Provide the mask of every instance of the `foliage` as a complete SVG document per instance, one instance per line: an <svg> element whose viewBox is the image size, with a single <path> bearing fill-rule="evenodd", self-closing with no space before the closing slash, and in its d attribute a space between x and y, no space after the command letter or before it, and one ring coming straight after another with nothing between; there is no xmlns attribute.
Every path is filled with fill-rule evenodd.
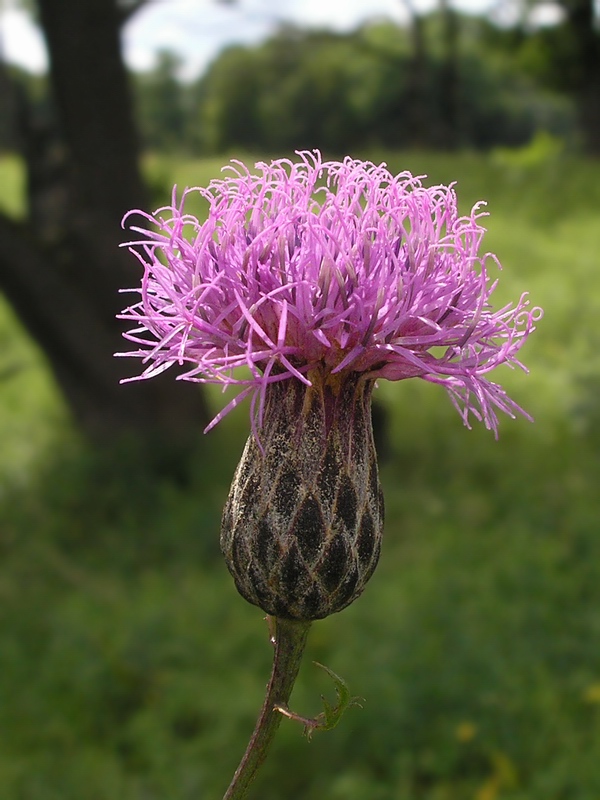
<svg viewBox="0 0 600 800"><path fill-rule="evenodd" d="M413 52L409 31L381 21L344 35L285 26L260 46L233 46L220 54L202 77L188 85L178 78L179 59L175 53L163 50L154 69L131 75L138 124L145 149L199 154L222 153L239 147L247 151L270 151L315 146L339 154L360 146L404 147L413 144L411 78ZM426 56L420 79L425 120L421 146L448 148L447 127L444 117L448 91L445 81L449 58L456 57L454 89L457 117L453 140L457 146L484 149L497 145L523 145L540 129L570 139L576 128L572 93L578 67L572 33L563 26L530 30L498 28L483 18L459 15L455 57L445 50L444 16L433 12L424 18ZM14 75L41 111L47 114L47 87L44 80L15 69ZM0 147L10 145L10 133L0 131Z"/></svg>
<svg viewBox="0 0 600 800"><path fill-rule="evenodd" d="M532 375L502 376L510 392L536 417L536 423L503 421L498 443L484 429L464 430L441 390L412 381L380 386L378 397L388 421L383 476L387 505L386 539L381 564L363 597L345 612L315 624L291 708L310 717L319 711L319 693L331 691L329 678L309 663L314 659L341 674L365 705L346 714L339 727L307 745L297 724L287 721L252 795L264 799L319 797L343 800L559 800L588 800L600 794L600 660L598 648L600 420L597 389L600 378L597 335L600 169L547 148L545 158L499 152L493 157L386 153L391 167L429 173L432 183L458 179L464 206L486 196L490 202L488 243L505 264L502 286L508 297L528 287L547 314L524 354ZM0 524L0 625L0 795L7 800L93 800L219 797L231 777L261 703L272 652L261 613L239 599L218 553L219 513L248 428L247 409L239 409L210 435L185 484L156 476L126 443L115 453L90 452L63 429L52 438L56 409L43 362L34 359L29 368L0 383L1 431L45 429L15 478L10 467L16 448L2 452ZM3 357L31 352L22 332L2 310ZM217 173L217 162L169 163L181 185Z"/></svg>
<svg viewBox="0 0 600 800"><path fill-rule="evenodd" d="M14 217L22 217L25 211L25 176L22 161L15 156L10 155L0 157L0 210Z"/></svg>
<svg viewBox="0 0 600 800"><path fill-rule="evenodd" d="M158 63L152 71L135 76L138 120L146 148L167 152L180 146L184 136L186 117L186 113L183 89L177 77L177 70L181 64L177 56L169 51L161 51L158 55Z"/></svg>
<svg viewBox="0 0 600 800"><path fill-rule="evenodd" d="M221 53L200 80L188 87L177 83L165 60L152 72L136 78L139 117L147 145L155 147L177 144L191 152L222 153L239 147L247 151L319 147L339 154L360 146L404 147L414 142L413 118L413 53L408 31L383 21L344 35L283 26L276 35L258 46L234 46ZM419 104L425 109L421 146L448 147L446 111L449 90L456 101L457 128L452 139L462 147L488 148L496 144L514 145L526 143L537 129L567 136L573 128L573 112L568 98L539 85L539 75L528 67L526 58L515 57L521 47L509 33L503 34L482 19L461 16L456 54L448 54L444 48L444 29L441 15L433 13L425 18L426 55L419 78ZM448 58L455 58L453 86L448 87Z"/></svg>

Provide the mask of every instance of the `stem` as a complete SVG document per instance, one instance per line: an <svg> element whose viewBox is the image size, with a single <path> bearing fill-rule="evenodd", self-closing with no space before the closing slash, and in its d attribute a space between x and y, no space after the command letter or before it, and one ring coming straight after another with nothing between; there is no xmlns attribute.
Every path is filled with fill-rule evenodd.
<svg viewBox="0 0 600 800"><path fill-rule="evenodd" d="M264 761L283 716L274 706L286 707L298 673L311 621L297 621L271 617L269 619L274 628L275 650L272 670L263 706L247 748L223 800L242 800L258 769Z"/></svg>

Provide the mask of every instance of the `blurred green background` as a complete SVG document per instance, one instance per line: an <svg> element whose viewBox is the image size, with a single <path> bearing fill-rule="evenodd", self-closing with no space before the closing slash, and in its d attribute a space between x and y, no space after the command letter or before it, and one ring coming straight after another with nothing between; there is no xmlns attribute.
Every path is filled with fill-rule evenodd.
<svg viewBox="0 0 600 800"><path fill-rule="evenodd" d="M393 172L409 169L433 183L455 181L463 211L482 198L489 202L485 248L497 254L504 267L496 297L499 305L528 291L546 315L522 353L531 375L504 370L495 376L536 421L501 419L499 441L480 426L466 431L441 388L416 380L381 384L375 395L387 414L381 468L388 513L381 564L361 599L341 614L315 624L291 706L306 715L319 713L319 693L332 694L331 682L310 661L322 662L346 678L352 692L365 698L364 709L350 709L337 730L305 742L297 725L286 721L250 797L259 799L410 800L596 800L600 795L600 380L599 334L600 162L585 150L573 92L539 77L518 65L543 37L560 41L561 25L537 33L516 27L494 31L503 47L482 49L478 57L490 75L513 70L529 93L524 111L550 104L517 135L506 137L477 104L470 120L480 119L483 141L463 141L468 119L454 141L413 141L368 123L375 111L367 109L362 133L341 115L340 138L309 125L298 94L290 101L298 129L252 140L243 120L224 125L226 92L214 76L244 54L231 50L209 69L199 100L171 74L176 86L149 110L158 75L135 76L144 179L156 204L167 201L171 185L204 185L232 155L284 156L297 144L386 161ZM262 700L272 654L262 613L239 598L217 548L221 509L248 430L248 407L239 407L205 438L190 427L186 450L149 444L132 426L100 437L77 417L47 354L8 291L0 311L0 797L7 800L190 800L221 797L241 756ZM0 159L0 209L12 225L26 225L32 214L28 153L7 143ZM264 92L245 90L228 108L239 112L242 99L268 123L277 99L304 81L300 67L288 73ZM351 36L320 51L319 80L330 80L353 64ZM154 120L176 94L189 112L181 128ZM17 74L39 114L49 101L41 78ZM387 85L374 65L362 66L350 87ZM209 389L206 399L211 415L230 398ZM264 62L278 37L243 55ZM495 34L490 21L469 19L466 32L478 25ZM433 43L440 16L425 17ZM517 97L509 85L503 96L509 107ZM390 25L377 28L395 46ZM375 94L364 87L364 110Z"/></svg>

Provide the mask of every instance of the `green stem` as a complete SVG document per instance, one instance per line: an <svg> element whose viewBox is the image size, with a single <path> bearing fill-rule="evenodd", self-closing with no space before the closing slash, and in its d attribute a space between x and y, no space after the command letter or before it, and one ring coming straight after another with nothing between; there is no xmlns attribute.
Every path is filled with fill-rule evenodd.
<svg viewBox="0 0 600 800"><path fill-rule="evenodd" d="M258 769L266 758L269 748L282 719L282 713L274 708L279 705L286 708L298 673L310 625L310 621L297 621L270 617L274 627L275 649L272 671L263 706L247 749L222 800L242 800Z"/></svg>

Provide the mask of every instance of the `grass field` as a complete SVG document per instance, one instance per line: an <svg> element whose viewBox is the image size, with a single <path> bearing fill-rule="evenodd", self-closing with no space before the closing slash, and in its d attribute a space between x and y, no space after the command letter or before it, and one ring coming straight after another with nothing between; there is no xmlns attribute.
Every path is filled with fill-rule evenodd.
<svg viewBox="0 0 600 800"><path fill-rule="evenodd" d="M310 661L321 661L348 679L351 691L366 698L364 709L350 709L337 730L306 742L295 724L283 722L275 748L250 796L255 800L597 800L600 796L600 302L600 166L555 153L541 159L526 151L493 155L382 154L394 169L428 173L432 182L456 180L465 211L478 199L489 200L488 246L504 264L498 303L527 290L546 313L523 356L532 373L497 375L537 421L502 419L499 442L485 429L465 430L441 389L416 381L382 385L377 394L389 417L388 454L381 467L388 511L382 561L364 596L346 611L314 625L292 705L302 713L318 713L320 692L331 692L329 681ZM0 306L0 557L0 797L4 800L209 800L222 796L252 728L271 664L263 615L238 597L217 549L220 512L247 430L247 409L238 409L205 439L186 488L153 476L127 448L111 455L90 452L78 441L39 352L25 337L7 307ZM183 163L153 158L146 165L154 185L203 183L218 172L220 161ZM17 215L22 209L18 163L0 162L0 206Z"/></svg>

